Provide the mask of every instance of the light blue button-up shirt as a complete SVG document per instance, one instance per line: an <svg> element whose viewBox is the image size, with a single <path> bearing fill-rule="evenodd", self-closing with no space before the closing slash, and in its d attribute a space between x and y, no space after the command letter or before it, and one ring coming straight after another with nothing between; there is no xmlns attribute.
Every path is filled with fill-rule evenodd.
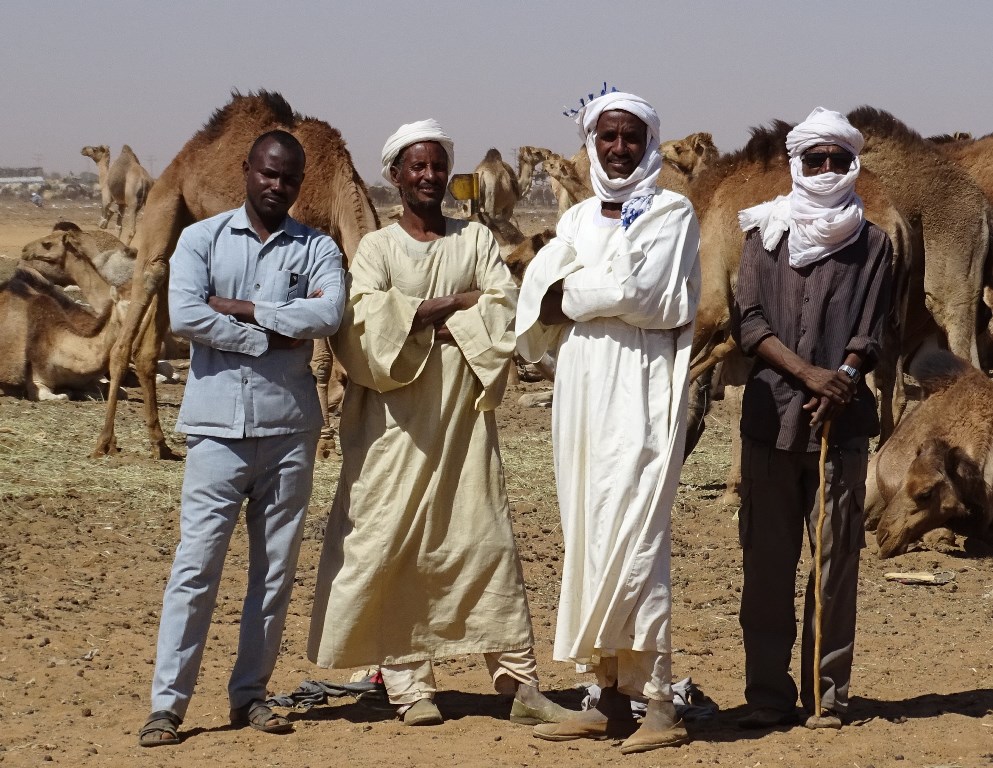
<svg viewBox="0 0 993 768"><path fill-rule="evenodd" d="M253 229L244 206L186 227L170 260L169 311L173 333L191 340L190 372L176 427L182 433L230 438L282 435L321 428L322 418L314 379L309 366L312 350L310 341L293 349L270 349L267 329L298 340L326 337L337 331L344 310L345 292L341 252L331 238L288 217L264 244ZM209 308L207 301L213 295L254 302L257 325L243 322ZM306 298L316 290L324 291L322 298Z"/></svg>

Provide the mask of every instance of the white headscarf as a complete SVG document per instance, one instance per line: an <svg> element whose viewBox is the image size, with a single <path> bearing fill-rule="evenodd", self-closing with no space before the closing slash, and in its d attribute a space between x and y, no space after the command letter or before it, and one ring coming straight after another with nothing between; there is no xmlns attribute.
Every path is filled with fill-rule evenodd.
<svg viewBox="0 0 993 768"><path fill-rule="evenodd" d="M786 136L786 146L789 154L793 189L790 194L739 212L739 223L744 232L758 226L766 250L775 249L785 231L789 230L790 265L797 268L814 263L842 249L857 239L864 223L864 205L854 189L861 165L857 155L865 144L861 133L840 113L818 107ZM820 144L836 144L851 152L856 158L845 175L830 172L809 176L803 176L801 156L805 150Z"/></svg>
<svg viewBox="0 0 993 768"><path fill-rule="evenodd" d="M382 151L382 175L388 182L393 183L390 174L390 168L402 150L413 144L428 141L433 141L441 144L447 154L450 173L454 167L454 147L452 139L444 131L438 122L432 119L401 125L399 129L387 139Z"/></svg>
<svg viewBox="0 0 993 768"><path fill-rule="evenodd" d="M576 119L591 162L591 181L595 194L601 201L613 203L647 199L648 206L656 190L656 182L662 166L662 159L659 151L660 119L654 108L645 100L635 95L621 92L612 92L595 98L587 103L579 112ZM601 113L612 110L628 111L647 125L648 140L645 153L638 167L626 179L610 179L600 163L596 150L596 126Z"/></svg>

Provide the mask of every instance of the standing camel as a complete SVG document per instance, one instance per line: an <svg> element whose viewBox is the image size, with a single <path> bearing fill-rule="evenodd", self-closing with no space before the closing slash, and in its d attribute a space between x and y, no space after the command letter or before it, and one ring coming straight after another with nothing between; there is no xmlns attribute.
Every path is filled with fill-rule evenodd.
<svg viewBox="0 0 993 768"><path fill-rule="evenodd" d="M111 358L111 382L105 421L92 456L102 456L117 451L114 429L118 389L134 350L135 366L143 394L145 420L154 458L178 458L167 445L158 417L155 377L157 355L168 326L167 300L168 262L183 228L192 223L240 205L244 198L244 182L241 165L256 137L272 128L290 131L302 144L307 156L306 180L290 215L301 222L330 234L347 256L353 254L362 235L378 227L378 219L365 186L354 167L340 133L325 122L297 114L279 93L263 91L243 95L235 91L230 102L215 112L205 126L191 138L163 172L150 193L144 217L136 238L137 261L128 314Z"/></svg>
<svg viewBox="0 0 993 768"><path fill-rule="evenodd" d="M109 147L105 145L82 147L81 154L90 158L98 165L99 183L102 206L102 218L99 226L102 230L107 228L111 214L111 206L116 203L118 235L126 244L130 244L136 230L137 216L145 204L153 182L152 178L142 166L133 151L128 145L124 145L117 159L111 165ZM126 217L126 228L121 219Z"/></svg>

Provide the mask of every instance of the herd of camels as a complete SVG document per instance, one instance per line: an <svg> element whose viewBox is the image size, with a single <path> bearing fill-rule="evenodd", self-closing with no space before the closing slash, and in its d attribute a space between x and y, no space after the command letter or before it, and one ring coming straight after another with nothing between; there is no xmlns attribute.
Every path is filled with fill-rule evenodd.
<svg viewBox="0 0 993 768"><path fill-rule="evenodd" d="M308 154L308 179L292 212L298 220L332 234L348 259L363 235L379 227L379 218L339 132L321 120L299 116L279 94L261 91L244 95L237 93L192 137L152 185L127 146L112 165L106 146L83 149L99 166L104 205L102 226L107 226L113 201L125 215L122 236L129 243L133 281L116 285L98 236L66 227L24 248L20 270L0 288L0 313L17 332L7 342L14 350L0 365L0 383L24 387L32 397L49 396L54 384L72 386L72 365L83 358L110 366L106 420L91 455L100 456L116 452L115 419L120 384L133 360L143 396L146 427L154 458L174 458L160 426L156 396L156 365L168 325L166 298L168 259L184 226L241 204L245 193L240 163L256 135L278 127L295 134ZM911 356L930 345L946 348L984 371L993 366L993 259L990 252L993 218L993 135L976 140L959 134L926 139L887 112L864 105L847 116L866 138L857 190L865 204L867 218L886 230L894 244L894 297L882 359L875 374L885 440L904 411L903 372ZM708 395L723 386L741 383L746 366L728 332L743 235L738 225L737 211L788 192L791 182L784 140L791 125L779 120L754 130L744 148L722 155L707 132L663 143L664 169L658 184L689 196L700 220L703 286L694 339L692 371L696 404L694 436L699 436ZM561 211L592 194L585 148L568 158L538 147L520 147L516 171L493 149L476 169L480 182L479 218L493 229L511 268L518 276L552 230L525 239L513 223L514 205L528 192L539 164L549 176ZM51 283L79 285L92 309L83 317L48 287ZM330 366L322 365L319 387L325 389L331 377ZM135 231L134 221L143 203L145 212Z"/></svg>

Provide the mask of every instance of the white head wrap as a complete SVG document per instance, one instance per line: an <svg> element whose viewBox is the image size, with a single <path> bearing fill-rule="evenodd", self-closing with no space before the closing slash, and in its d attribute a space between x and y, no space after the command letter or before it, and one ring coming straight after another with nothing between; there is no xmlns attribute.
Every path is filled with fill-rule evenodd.
<svg viewBox="0 0 993 768"><path fill-rule="evenodd" d="M786 146L789 153L793 190L790 194L739 212L739 223L745 232L758 226L765 249L771 250L777 246L783 233L789 229L790 265L797 268L814 263L844 248L858 238L864 221L864 205L854 189L861 166L858 155L865 143L861 133L840 113L818 107L786 136ZM810 176L803 176L801 156L807 149L820 144L837 144L856 156L847 174L829 172Z"/></svg>
<svg viewBox="0 0 993 768"><path fill-rule="evenodd" d="M454 167L454 147L452 139L444 131L438 122L432 119L401 125L399 129L387 139L382 151L382 175L391 184L390 168L402 150L413 144L428 141L433 141L441 144L447 154L450 173Z"/></svg>
<svg viewBox="0 0 993 768"><path fill-rule="evenodd" d="M596 197L605 202L624 202L653 195L656 191L656 182L662 166L662 160L659 152L660 120L656 111L647 101L635 95L621 92L612 92L595 98L587 103L579 112L576 119L591 162L591 180ZM601 165L596 150L596 126L601 113L612 110L620 110L629 112L646 124L648 140L645 153L638 167L625 179L610 179ZM648 197L649 205L652 197Z"/></svg>

